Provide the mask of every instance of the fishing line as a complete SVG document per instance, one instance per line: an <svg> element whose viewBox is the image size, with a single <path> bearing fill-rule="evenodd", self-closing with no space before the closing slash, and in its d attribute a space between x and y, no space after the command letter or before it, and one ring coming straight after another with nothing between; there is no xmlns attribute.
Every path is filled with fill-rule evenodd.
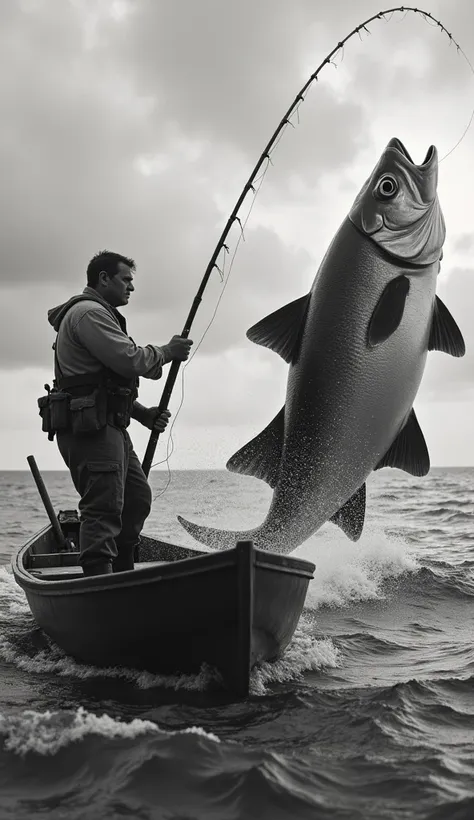
<svg viewBox="0 0 474 820"><path fill-rule="evenodd" d="M319 73L328 63L338 67L333 59L340 51L341 63L344 58L344 46L357 33L362 41L362 32L371 33L367 25L379 19L389 24L396 12L403 13L402 22L410 11L420 15L423 20L432 27L438 27L456 47L458 53L462 55L474 76L474 67L464 51L443 24L429 12L415 7L400 6L378 12L353 29L349 34L336 45L309 78L297 95L281 120L259 158L232 211L212 255L193 303L182 334L187 339L205 288L212 272L216 268L221 276L223 287L210 321L191 357L182 367L182 388L180 405L170 428L165 462L171 475L168 462L174 448L172 433L173 427L184 400L184 370L190 364L213 322L228 283L236 253L241 241L245 241L244 230L265 176L272 161L271 157L278 146L288 125L295 126L291 119L295 113L299 124L299 109L308 90L318 78ZM159 407L167 408L180 366L180 362L173 362L165 385ZM241 231L234 250L227 278L223 272L225 268L226 256L230 251L225 241L234 223L238 221ZM152 430L143 463L143 468L147 476L152 466L157 466L164 461L153 463L153 455L160 435L156 430ZM240 209L250 190L254 195L249 212L243 224L239 216ZM445 160L459 145L465 137L474 119L474 106L469 121L459 140L438 162ZM216 262L224 250L222 269ZM266 166L260 176L259 175L265 162ZM254 187L259 180L258 189Z"/></svg>
<svg viewBox="0 0 474 820"><path fill-rule="evenodd" d="M404 22L409 10L419 13L426 24L433 28L440 28L447 36L449 40L449 44L453 43L458 53L462 55L474 77L474 67L471 61L463 49L447 30L440 21L433 17L431 14L420 9L405 9L405 13L401 19L393 22L399 23ZM438 160L438 165L442 162L455 151L458 146L462 143L470 128L474 119L474 106L473 106L469 120L459 139L449 151ZM389 12L381 12L380 15L384 18L387 23L391 22L396 10L393 10L387 21L384 16Z"/></svg>
<svg viewBox="0 0 474 820"><path fill-rule="evenodd" d="M254 192L254 196L247 215L243 224L231 258L227 275L223 280L223 285L210 320L201 336L197 345L187 362L184 363L181 370L181 395L180 402L171 424L167 441L167 450L165 459L154 463L153 467L166 463L168 476L167 481L163 489L158 492L153 498L154 501L166 492L171 483L172 477L169 461L174 450L174 443L172 435L173 429L184 402L185 394L185 371L195 356L211 327L215 319L222 299L230 278L238 249L241 241L245 241L244 236L244 231L253 209L258 194L271 163L269 156L268 161L264 170L255 182L258 182L258 186ZM224 276L227 251L224 251L222 270Z"/></svg>
<svg viewBox="0 0 474 820"><path fill-rule="evenodd" d="M468 123L464 131L459 139L450 151L447 152L439 161L439 163L445 160L448 156L454 152L464 139L470 128L472 124L474 117L474 106L473 108ZM462 54L468 65L470 69L472 74L474 75L474 67L470 60L462 49L455 43L457 47L458 52Z"/></svg>

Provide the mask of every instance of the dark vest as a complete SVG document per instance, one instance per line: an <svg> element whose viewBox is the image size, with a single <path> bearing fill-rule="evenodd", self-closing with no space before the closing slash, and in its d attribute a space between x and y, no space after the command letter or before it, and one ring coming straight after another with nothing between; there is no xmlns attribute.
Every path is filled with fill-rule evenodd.
<svg viewBox="0 0 474 820"><path fill-rule="evenodd" d="M74 396L87 395L97 386L105 385L112 396L115 391L120 392L120 388L130 389L131 393L130 399L131 403L137 398L139 382L138 377L126 378L106 367L94 372L69 376L62 376L57 354L57 336L53 347L55 354L55 363L60 377L53 381L56 388L67 392ZM65 309L60 321L62 321L70 308L82 301L95 301L104 306L104 302L99 299L94 299L93 295L81 294L72 298ZM110 305L109 310L118 322L123 332L127 334L126 319Z"/></svg>
<svg viewBox="0 0 474 820"><path fill-rule="evenodd" d="M104 410L109 421L121 427L129 426L133 403L138 395L139 378L135 377L126 378L108 368L102 368L97 371L71 376L62 376L56 349L57 343L57 337L54 346L56 367L59 375L53 382L55 390L69 394L73 400L83 396L88 396L100 387L105 405ZM102 301L86 294L82 294L72 298L67 305L61 318L61 322L70 308L81 301L96 301L103 305ZM117 320L123 332L127 333L125 318L111 306L110 311Z"/></svg>

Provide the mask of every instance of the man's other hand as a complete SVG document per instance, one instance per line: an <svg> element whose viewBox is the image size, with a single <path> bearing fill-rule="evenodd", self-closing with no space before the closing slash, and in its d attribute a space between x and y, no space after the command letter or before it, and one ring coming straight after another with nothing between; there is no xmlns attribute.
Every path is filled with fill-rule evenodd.
<svg viewBox="0 0 474 820"><path fill-rule="evenodd" d="M142 424L150 430L156 428L161 434L165 430L170 418L171 414L169 410L162 411L161 414L158 407L145 408L147 409L143 415Z"/></svg>

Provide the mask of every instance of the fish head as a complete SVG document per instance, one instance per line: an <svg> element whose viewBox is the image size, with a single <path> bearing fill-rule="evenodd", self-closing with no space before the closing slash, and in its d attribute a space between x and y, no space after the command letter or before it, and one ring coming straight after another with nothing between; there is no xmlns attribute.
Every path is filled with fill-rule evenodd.
<svg viewBox="0 0 474 820"><path fill-rule="evenodd" d="M399 139L393 138L388 144L377 165L357 196L348 217L356 228L367 236L392 257L416 265L425 266L440 260L445 236L445 225L437 194L438 166L438 156L436 147L431 145L422 164L416 165Z"/></svg>

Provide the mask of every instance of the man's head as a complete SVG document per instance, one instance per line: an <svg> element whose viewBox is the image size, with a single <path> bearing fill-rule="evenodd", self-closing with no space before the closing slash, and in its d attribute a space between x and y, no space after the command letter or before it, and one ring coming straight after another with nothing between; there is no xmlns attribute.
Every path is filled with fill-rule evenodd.
<svg viewBox="0 0 474 820"><path fill-rule="evenodd" d="M135 262L131 259L116 253L105 250L95 255L89 263L87 270L87 284L96 290L98 294L114 307L128 305L130 294L134 290L133 281L133 273L135 269Z"/></svg>

